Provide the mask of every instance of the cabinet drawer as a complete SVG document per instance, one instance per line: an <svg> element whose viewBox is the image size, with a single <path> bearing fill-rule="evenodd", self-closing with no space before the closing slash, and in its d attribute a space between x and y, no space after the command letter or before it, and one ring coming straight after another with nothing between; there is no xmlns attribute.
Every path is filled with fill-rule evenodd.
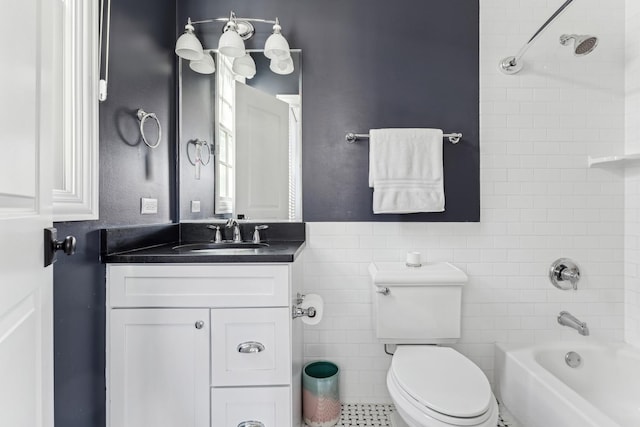
<svg viewBox="0 0 640 427"><path fill-rule="evenodd" d="M213 266L209 265L178 264L144 265L137 264L119 265L110 264L107 268L109 303L111 307L259 307L288 306L289 267L285 265L251 265L241 264Z"/></svg>
<svg viewBox="0 0 640 427"><path fill-rule="evenodd" d="M232 309L216 309L211 311L211 327L212 386L277 385L289 385L291 378L291 356L289 322L291 314L288 308Z"/></svg>
<svg viewBox="0 0 640 427"><path fill-rule="evenodd" d="M211 398L211 413L212 427L235 427L254 426L251 421L262 423L257 425L261 427L291 427L290 387L261 387L259 388L234 388L212 389Z"/></svg>

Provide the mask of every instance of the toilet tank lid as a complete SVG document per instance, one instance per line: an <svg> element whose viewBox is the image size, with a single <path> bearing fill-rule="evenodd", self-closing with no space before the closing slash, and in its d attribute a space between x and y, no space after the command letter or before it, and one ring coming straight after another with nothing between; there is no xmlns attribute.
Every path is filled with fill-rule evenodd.
<svg viewBox="0 0 640 427"><path fill-rule="evenodd" d="M405 263L397 262L374 262L369 265L369 272L374 284L395 285L462 285L468 281L468 276L461 270L457 267L447 262L423 263L421 267L409 267Z"/></svg>

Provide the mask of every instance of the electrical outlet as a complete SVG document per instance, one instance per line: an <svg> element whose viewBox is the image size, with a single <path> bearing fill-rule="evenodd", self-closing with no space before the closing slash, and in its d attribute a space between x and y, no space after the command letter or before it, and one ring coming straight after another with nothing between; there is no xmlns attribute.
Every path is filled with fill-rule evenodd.
<svg viewBox="0 0 640 427"><path fill-rule="evenodd" d="M158 210L158 199L154 198L141 198L141 214L157 214Z"/></svg>
<svg viewBox="0 0 640 427"><path fill-rule="evenodd" d="M201 202L198 200L194 200L192 201L191 202L191 213L199 213L201 210Z"/></svg>

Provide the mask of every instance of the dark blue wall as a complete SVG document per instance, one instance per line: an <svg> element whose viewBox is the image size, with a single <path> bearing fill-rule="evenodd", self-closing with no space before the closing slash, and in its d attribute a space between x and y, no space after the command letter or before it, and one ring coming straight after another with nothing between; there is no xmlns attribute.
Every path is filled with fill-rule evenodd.
<svg viewBox="0 0 640 427"><path fill-rule="evenodd" d="M108 100L100 105L100 221L55 223L61 236L72 234L78 238L78 252L72 257L60 256L54 268L55 418L56 427L99 427L105 425L105 268L99 261L98 229L111 225L159 223L171 222L173 215L173 149L175 141L174 82L175 0L112 0L111 56ZM152 150L141 144L135 111L140 107L157 114L163 126L163 139L159 147ZM141 196L159 198L159 211L158 215L140 216Z"/></svg>
<svg viewBox="0 0 640 427"><path fill-rule="evenodd" d="M479 4L477 0L324 0L221 0L214 2L202 0L181 0L178 4L178 23L183 26L189 16L194 20L227 16L232 9L239 16L270 18L278 16L291 47L303 49L303 214L306 221L480 221L479 162ZM464 134L464 140L456 146L446 142L444 148L446 211L442 213L402 215L373 215L372 210L372 190L368 188L368 141L348 145L344 140L345 132L367 133L369 129L385 127L433 127ZM196 32L206 46L217 46L221 25L197 25ZM257 24L255 37L246 43L248 48L262 48L271 30L270 26Z"/></svg>

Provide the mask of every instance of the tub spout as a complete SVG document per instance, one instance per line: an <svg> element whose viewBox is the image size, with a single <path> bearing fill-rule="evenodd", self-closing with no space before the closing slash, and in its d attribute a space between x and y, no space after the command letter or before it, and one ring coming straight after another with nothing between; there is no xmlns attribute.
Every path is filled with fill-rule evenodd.
<svg viewBox="0 0 640 427"><path fill-rule="evenodd" d="M559 313L557 319L558 323L564 326L568 326L569 327L577 330L579 334L585 336L589 336L589 330L586 322L581 322L574 316L567 311L563 311Z"/></svg>

